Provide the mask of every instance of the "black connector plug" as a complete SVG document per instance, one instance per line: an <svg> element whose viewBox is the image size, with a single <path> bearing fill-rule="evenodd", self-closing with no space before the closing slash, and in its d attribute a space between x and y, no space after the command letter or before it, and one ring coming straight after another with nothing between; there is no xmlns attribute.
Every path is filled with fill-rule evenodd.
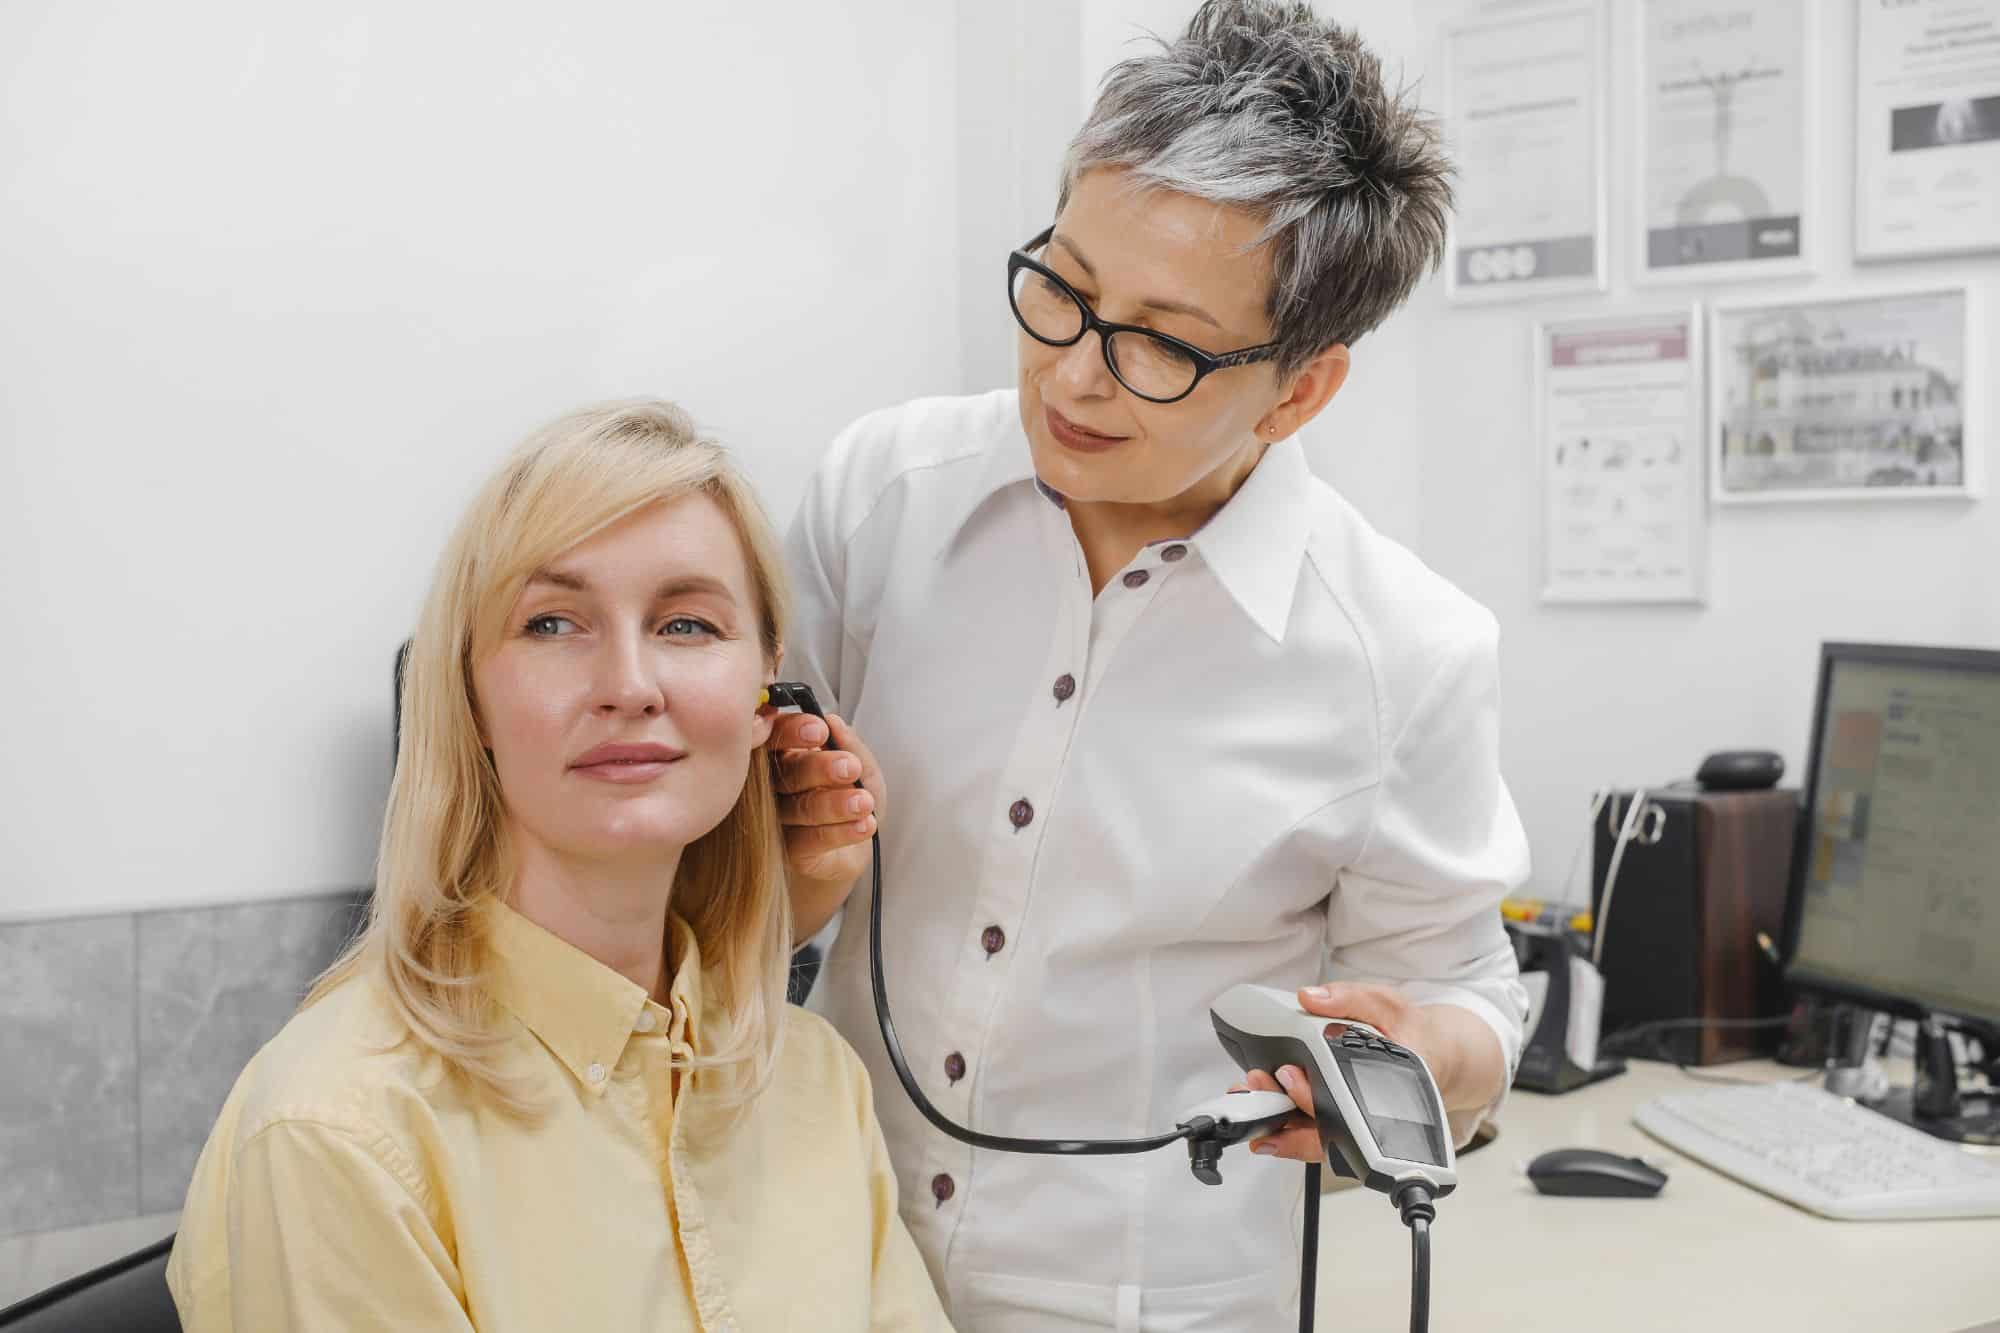
<svg viewBox="0 0 2000 1333"><path fill-rule="evenodd" d="M801 682L772 682L766 689L766 703L778 707L795 707L804 712L821 718L825 716L810 687Z"/></svg>

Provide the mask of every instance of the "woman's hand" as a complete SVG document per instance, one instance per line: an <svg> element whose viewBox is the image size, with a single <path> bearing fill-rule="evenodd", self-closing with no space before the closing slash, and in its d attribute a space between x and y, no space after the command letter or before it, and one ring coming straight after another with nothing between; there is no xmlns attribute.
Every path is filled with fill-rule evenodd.
<svg viewBox="0 0 2000 1333"><path fill-rule="evenodd" d="M1366 1023L1423 1058L1445 1102L1455 1144L1469 1137L1481 1111L1498 1094L1505 1067L1497 1038L1471 1012L1453 1005L1417 1005L1393 987L1363 983L1331 983L1298 991L1298 1001L1306 1012L1332 1019L1325 1034L1336 1038L1346 1029L1337 1020L1347 1018ZM1311 1079L1295 1065L1274 1071L1252 1070L1238 1088L1285 1092L1303 1112L1276 1133L1250 1141L1251 1151L1311 1162L1323 1160L1321 1139L1313 1120Z"/></svg>
<svg viewBox="0 0 2000 1333"><path fill-rule="evenodd" d="M824 719L801 713L779 716L769 741L785 843L787 870L793 910L795 943L811 937L841 908L870 859L869 842L887 798L881 770L854 730L834 714ZM837 749L822 749L830 724Z"/></svg>

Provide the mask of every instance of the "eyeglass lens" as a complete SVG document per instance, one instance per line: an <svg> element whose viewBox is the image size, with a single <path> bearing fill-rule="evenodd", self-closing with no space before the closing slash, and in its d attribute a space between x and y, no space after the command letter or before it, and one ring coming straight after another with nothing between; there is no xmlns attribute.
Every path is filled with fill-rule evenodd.
<svg viewBox="0 0 2000 1333"><path fill-rule="evenodd" d="M1111 334L1105 347L1114 372L1131 391L1149 399L1174 399L1186 393L1197 379L1198 367L1185 351L1158 337L1139 331L1121 331ZM1050 344L1064 345L1075 341L1086 325L1083 308L1067 290L1033 269L1022 267L1014 275L1010 297L1018 320L1031 335Z"/></svg>

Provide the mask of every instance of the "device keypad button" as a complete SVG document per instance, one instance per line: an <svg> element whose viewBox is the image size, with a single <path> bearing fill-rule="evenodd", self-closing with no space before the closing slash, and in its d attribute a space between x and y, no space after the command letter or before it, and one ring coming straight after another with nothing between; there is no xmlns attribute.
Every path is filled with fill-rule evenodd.
<svg viewBox="0 0 2000 1333"><path fill-rule="evenodd" d="M1074 695L1076 684L1074 676L1065 672L1054 681L1052 692L1058 705L1068 700Z"/></svg>
<svg viewBox="0 0 2000 1333"><path fill-rule="evenodd" d="M954 1051L945 1058L944 1067L948 1080L953 1084L965 1077L966 1069L966 1063L962 1053Z"/></svg>
<svg viewBox="0 0 2000 1333"><path fill-rule="evenodd" d="M955 1183L952 1177L946 1173L939 1173L932 1178L931 1185L931 1191L938 1206L951 1199L955 1192Z"/></svg>
<svg viewBox="0 0 2000 1333"><path fill-rule="evenodd" d="M1016 830L1024 828L1031 823L1034 817L1034 809L1031 803L1024 798L1015 801L1009 808L1008 815L1011 823Z"/></svg>
<svg viewBox="0 0 2000 1333"><path fill-rule="evenodd" d="M1004 946L1006 941L1005 933L999 925L995 924L985 928L981 937L981 945L985 953L990 956L999 953Z"/></svg>

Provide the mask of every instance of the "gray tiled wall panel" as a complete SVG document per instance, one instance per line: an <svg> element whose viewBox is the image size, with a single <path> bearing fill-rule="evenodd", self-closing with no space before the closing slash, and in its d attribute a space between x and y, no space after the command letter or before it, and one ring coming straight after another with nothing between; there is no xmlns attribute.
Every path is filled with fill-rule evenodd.
<svg viewBox="0 0 2000 1333"><path fill-rule="evenodd" d="M0 1235L48 1230L132 1215L138 1212L138 1160L134 918L119 916L0 924Z"/></svg>
<svg viewBox="0 0 2000 1333"><path fill-rule="evenodd" d="M149 1213L180 1209L197 1156L231 1087L248 1060L289 1020L310 981L334 958L356 923L357 899L339 896L145 914L138 919L138 989L139 1207Z"/></svg>

